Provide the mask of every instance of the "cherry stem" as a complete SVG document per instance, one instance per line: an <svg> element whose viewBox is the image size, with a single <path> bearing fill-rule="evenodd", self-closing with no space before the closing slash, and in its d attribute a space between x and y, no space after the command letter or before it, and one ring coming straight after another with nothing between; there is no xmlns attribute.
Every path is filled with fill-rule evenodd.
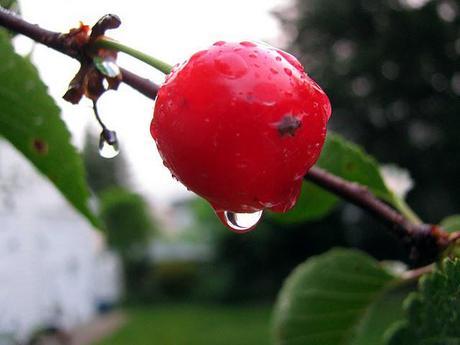
<svg viewBox="0 0 460 345"><path fill-rule="evenodd" d="M375 196L364 186L344 180L317 167L313 167L304 178L332 193L354 204L367 211L389 227L392 233L398 237L410 248L412 256L422 263L431 263L454 241L449 241L449 235L439 227L421 223L418 218L405 203L395 205L399 212L389 206ZM105 48L123 52L143 61L165 73L170 73L171 66L134 49L107 38L98 38L91 47L85 45L79 46L72 45L69 35L49 31L26 21L10 11L0 7L0 25L15 32L22 34L57 51L79 60L83 60L86 56L87 52L94 48ZM159 86L147 79L141 77L121 67L122 81L152 100L156 98Z"/></svg>
<svg viewBox="0 0 460 345"><path fill-rule="evenodd" d="M96 48L103 48L120 52L122 52L135 58L153 67L166 74L169 74L172 68L172 66L156 58L146 54L140 51L108 38L104 37L96 40L93 46Z"/></svg>

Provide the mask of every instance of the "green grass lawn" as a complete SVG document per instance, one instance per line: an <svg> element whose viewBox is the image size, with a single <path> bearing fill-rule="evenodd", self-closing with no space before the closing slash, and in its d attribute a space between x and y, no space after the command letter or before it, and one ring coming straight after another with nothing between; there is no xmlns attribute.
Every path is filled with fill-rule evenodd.
<svg viewBox="0 0 460 345"><path fill-rule="evenodd" d="M270 343L270 327L271 306L212 306L188 304L174 304L128 309L128 321L125 326L111 336L96 345L209 345L264 345Z"/></svg>

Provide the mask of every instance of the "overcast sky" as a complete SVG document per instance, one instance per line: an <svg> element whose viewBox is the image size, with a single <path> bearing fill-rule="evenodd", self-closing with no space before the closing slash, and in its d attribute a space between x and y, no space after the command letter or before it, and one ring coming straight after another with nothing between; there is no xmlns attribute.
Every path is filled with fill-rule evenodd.
<svg viewBox="0 0 460 345"><path fill-rule="evenodd" d="M92 0L65 1L59 0L20 0L23 18L50 30L65 31L77 25L79 21L92 25L104 14L113 13L119 15L122 21L121 27L108 33L111 37L172 64L182 61L198 50L202 49L219 40L262 40L278 46L283 45L282 33L278 21L269 13L272 9L287 5L289 0L233 0L229 1L205 0L124 1ZM131 171L135 188L156 203L163 203L187 194L185 188L171 178L171 174L162 164L153 141L148 133L153 111L153 102L126 86L121 86L118 92L109 92L100 99L99 106L101 115L110 128L117 131L121 145L122 154L128 163ZM89 102L81 102L77 107L60 100L79 65L67 57L41 46L35 46L33 59L51 93L63 110L63 117L72 133L77 146L81 148L84 130L89 126L95 134L99 134ZM161 83L164 77L151 68L120 54L119 64L141 75ZM26 52L30 47L30 42L22 37L16 40L16 48L21 52Z"/></svg>

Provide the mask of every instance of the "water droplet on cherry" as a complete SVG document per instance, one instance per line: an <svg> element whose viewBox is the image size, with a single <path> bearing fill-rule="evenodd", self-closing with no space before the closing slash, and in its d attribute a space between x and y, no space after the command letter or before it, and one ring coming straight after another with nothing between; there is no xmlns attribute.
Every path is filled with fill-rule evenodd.
<svg viewBox="0 0 460 345"><path fill-rule="evenodd" d="M247 41L244 41L240 42L240 45L247 47L256 47L257 45L255 43Z"/></svg>
<svg viewBox="0 0 460 345"><path fill-rule="evenodd" d="M297 59L293 56L288 53L281 50L277 50L278 53L289 63L300 72L303 73L304 73L304 71L303 67Z"/></svg>
<svg viewBox="0 0 460 345"><path fill-rule="evenodd" d="M225 53L216 58L214 61L215 68L221 73L227 77L231 79L237 79L243 76L247 73L248 69L247 63L242 57L235 53Z"/></svg>
<svg viewBox="0 0 460 345"><path fill-rule="evenodd" d="M284 72L287 74L285 75L292 76L292 70L288 68L284 68Z"/></svg>
<svg viewBox="0 0 460 345"><path fill-rule="evenodd" d="M327 119L329 119L331 115L332 111L331 106L329 102L326 102L323 106L324 111L326 115Z"/></svg>
<svg viewBox="0 0 460 345"><path fill-rule="evenodd" d="M227 228L236 233L245 233L250 231L254 229L260 220L263 214L263 210L253 212L249 213L240 213L229 211L216 211L217 216L220 220Z"/></svg>

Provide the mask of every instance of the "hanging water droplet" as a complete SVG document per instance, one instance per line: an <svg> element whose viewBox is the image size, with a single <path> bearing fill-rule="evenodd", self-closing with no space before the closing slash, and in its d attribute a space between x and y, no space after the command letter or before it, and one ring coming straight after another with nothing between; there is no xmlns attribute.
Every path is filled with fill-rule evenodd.
<svg viewBox="0 0 460 345"><path fill-rule="evenodd" d="M106 158L108 159L113 158L119 154L119 150L118 143L113 144L109 144L108 142L101 138L100 140L99 147L99 153L101 157Z"/></svg>
<svg viewBox="0 0 460 345"><path fill-rule="evenodd" d="M216 211L217 215L223 224L232 231L236 233L245 233L253 230L260 220L264 210L260 210L255 212L249 213L239 213L228 211Z"/></svg>
<svg viewBox="0 0 460 345"><path fill-rule="evenodd" d="M118 141L116 136L116 132L105 129L101 132L99 143L99 153L101 157L110 159L118 155L119 153L119 148Z"/></svg>

